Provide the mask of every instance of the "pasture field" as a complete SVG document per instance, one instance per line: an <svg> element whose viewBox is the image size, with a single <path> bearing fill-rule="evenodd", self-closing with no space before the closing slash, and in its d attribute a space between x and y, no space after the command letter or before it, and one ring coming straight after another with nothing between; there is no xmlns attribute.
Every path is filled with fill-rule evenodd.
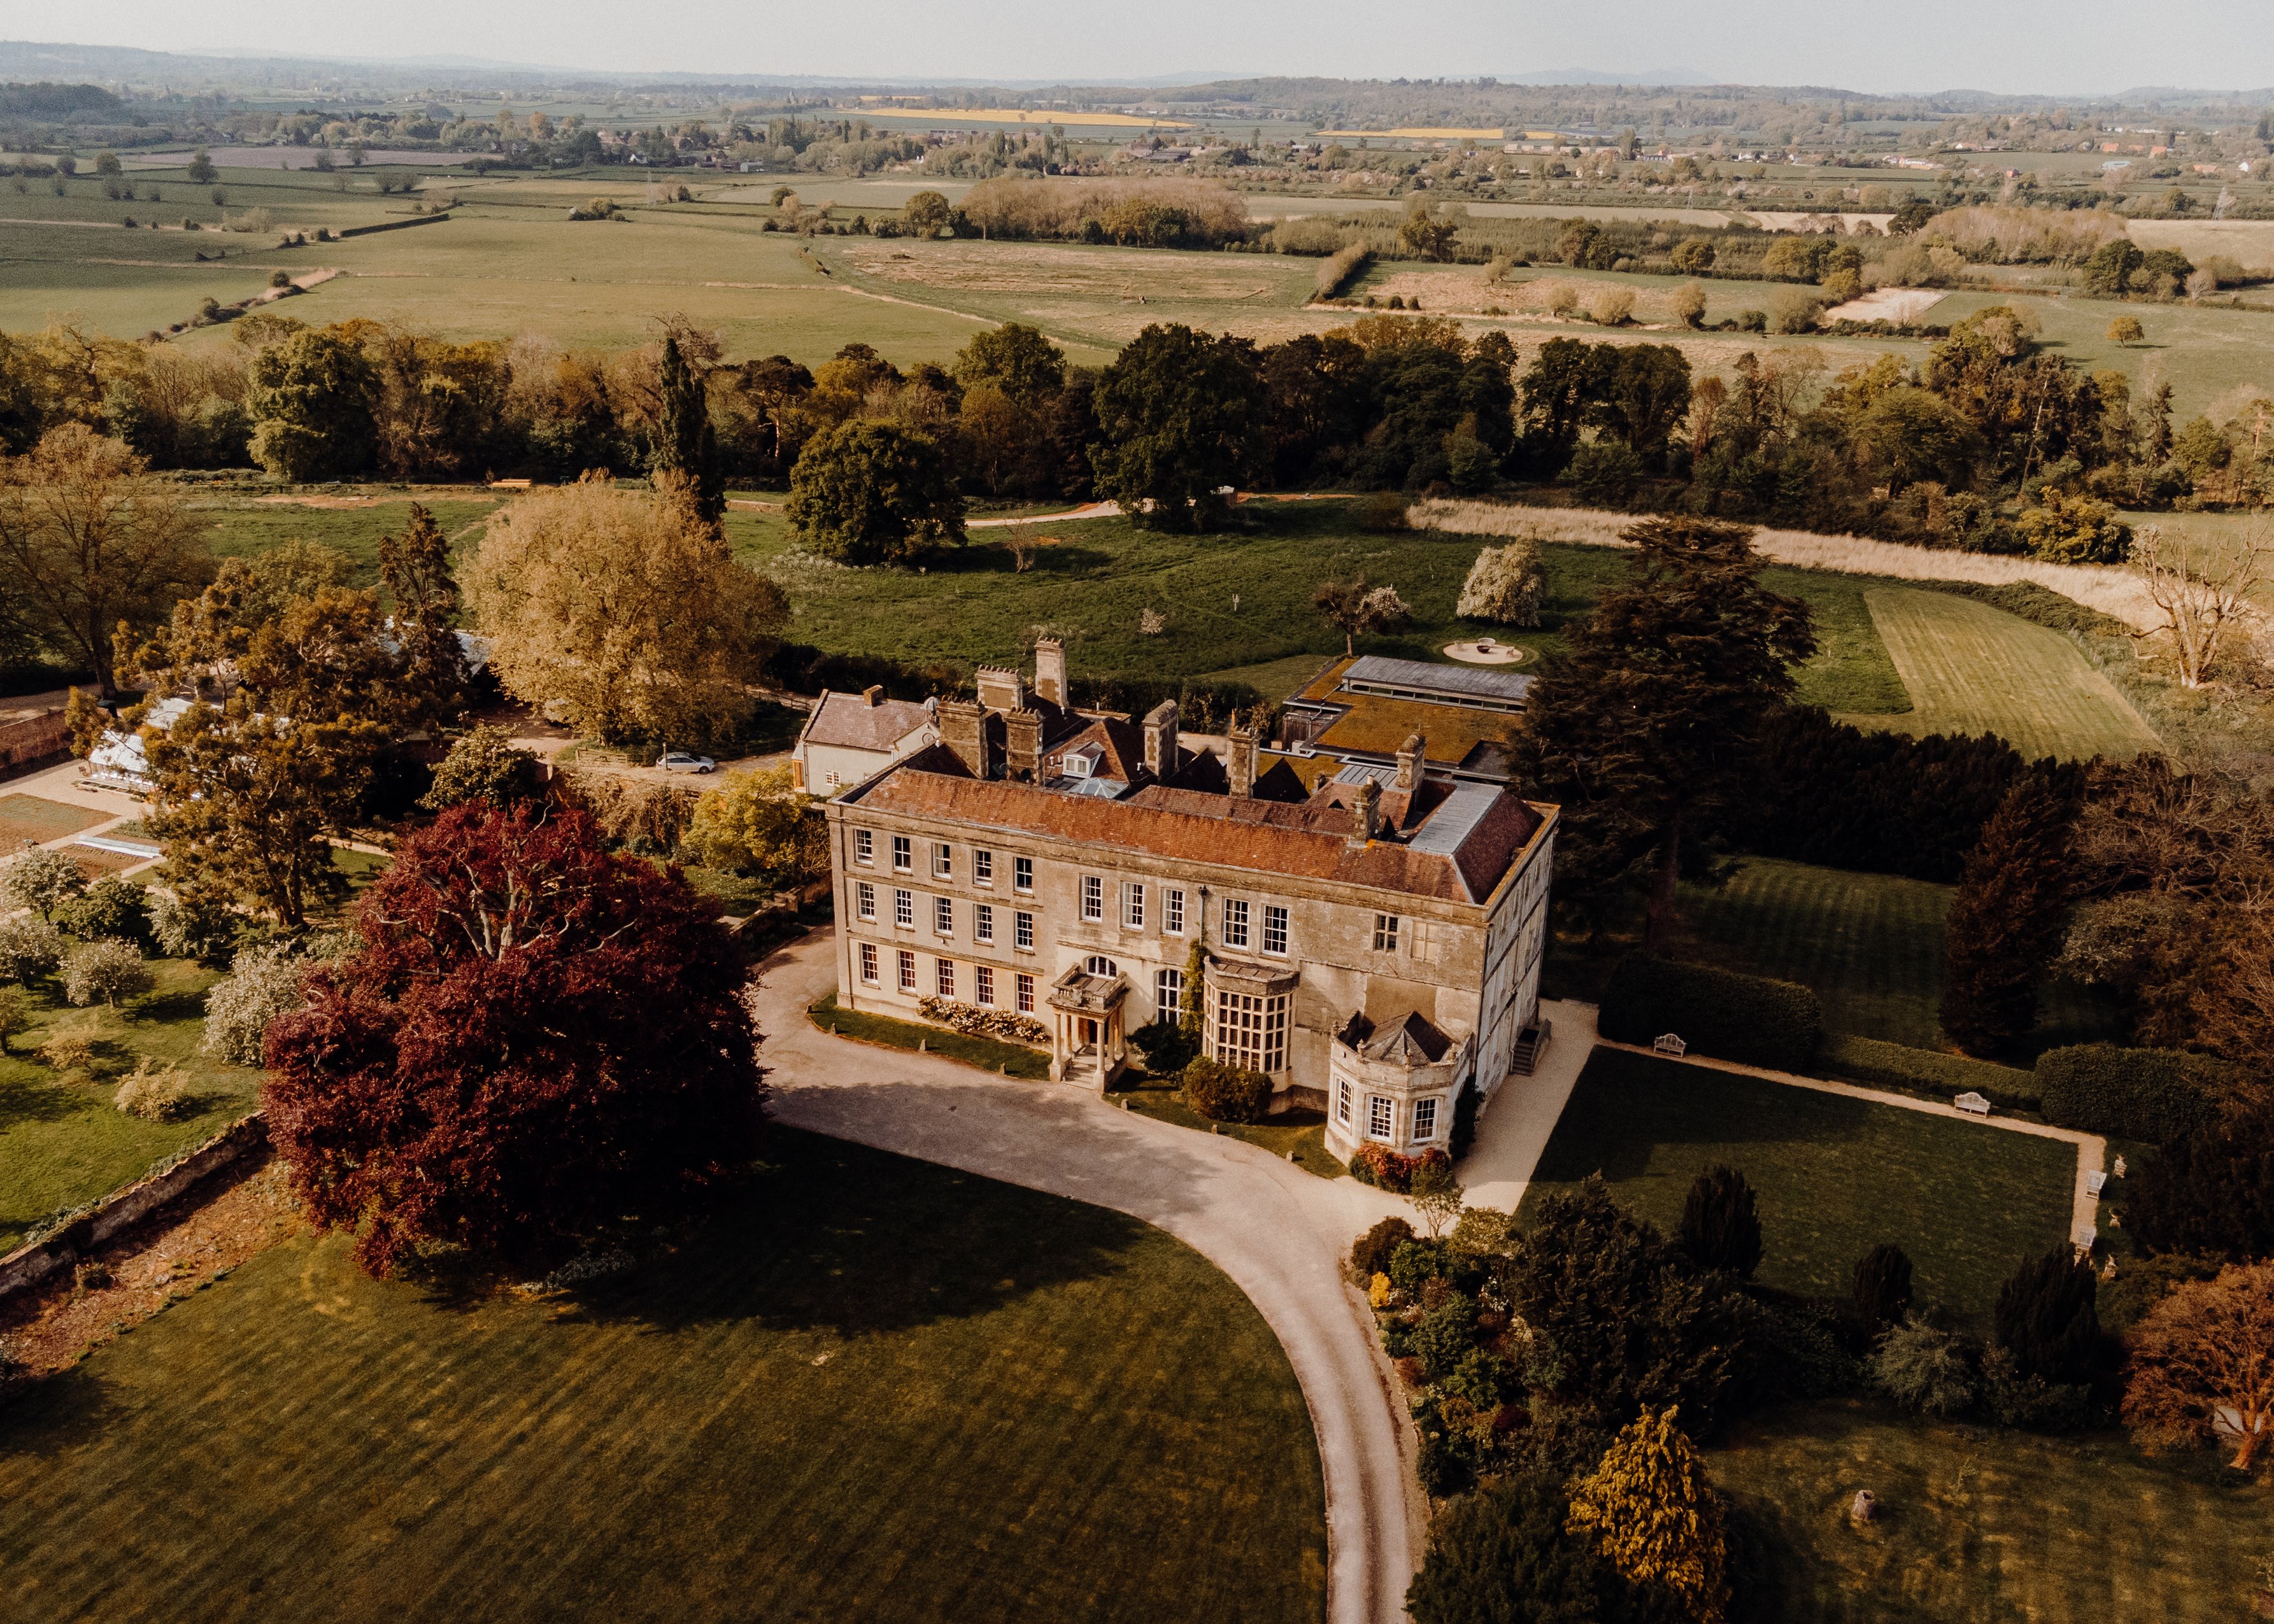
<svg viewBox="0 0 2274 1624"><path fill-rule="evenodd" d="M2124 760L2163 748L2159 738L2062 634L1954 595L1896 587L1872 587L1864 591L1873 621L1912 701L1912 710L1897 718L1871 718L1868 725L1891 726L1910 733L1998 733L2030 759L2049 756L2081 760L2097 754Z"/></svg>
<svg viewBox="0 0 2274 1624"><path fill-rule="evenodd" d="M0 1412L0 1559L16 1616L376 1620L446 1615L508 1620L869 1619L1314 1621L1324 1615L1325 1532L1321 1473L1304 1397L1269 1327L1224 1275L1169 1235L1123 1215L847 1144L779 1130L769 1169L705 1226L627 1274L561 1301L478 1295L361 1275L341 1237L288 1239Z"/></svg>
<svg viewBox="0 0 2274 1624"><path fill-rule="evenodd" d="M72 1009L50 981L23 993L32 1025L0 1054L0 1253L12 1248L35 1222L60 1209L83 1205L139 1177L159 1161L204 1139L254 1107L260 1072L221 1064L198 1054L205 992L221 975L186 961L154 960L154 989L119 1008ZM192 1079L198 1100L194 1115L176 1123L153 1123L129 1116L111 1102L116 1082L146 1055L157 1063L179 1062ZM30 1056L38 1045L58 1034L84 1035L95 1046L94 1071L60 1074Z"/></svg>
<svg viewBox="0 0 2274 1624"><path fill-rule="evenodd" d="M1945 923L1955 887L1898 876L1849 871L1769 858L1746 857L1722 885L1682 884L1678 906L1684 934L1673 956L1808 985L1819 997L1826 1030L1930 1050L1946 1047L1939 1024L1945 946ZM2090 993L2061 982L2042 990L2038 1028L2025 1047L2029 1050L2118 1036L2112 1017Z"/></svg>
<svg viewBox="0 0 2274 1624"><path fill-rule="evenodd" d="M2215 304L2140 304L2082 297L2073 290L2059 296L1954 292L1934 308L1928 320L1947 325L1995 303L2016 305L2034 312L2044 327L2039 341L2089 373L2109 370L2123 372L2136 385L2147 363L2154 359L2173 390L2173 425L2177 428L2240 384L2274 389L2274 312ZM2143 324L2145 342L2135 346L2120 346L2105 336L2110 323L2120 315L2134 315Z"/></svg>
<svg viewBox="0 0 2274 1624"><path fill-rule="evenodd" d="M402 534L410 525L410 509L414 500L426 507L448 538L461 544L469 539L502 500L476 487L450 486L412 492L397 487L360 488L354 493L334 496L308 492L278 500L241 495L193 497L189 506L192 521L204 530L209 545L218 556L252 557L294 539L319 542L346 553L356 565L355 586L378 585L379 542L383 536Z"/></svg>
<svg viewBox="0 0 2274 1624"><path fill-rule="evenodd" d="M2269 1502L2266 1488L2195 1461L2150 1460L2113 1432L2059 1439L1902 1417L1879 1402L1849 1399L1797 1405L1741 1422L1706 1450L1712 1478L1748 1521L1766 1559L1766 1583L1754 1610L1758 1617L1822 1620L1826 1624L2004 1624L2010 1620L2155 1619L2174 1624L2223 1624L2248 1616L2255 1564L2264 1558ZM1875 1522L1859 1530L1848 1522L1846 1509L1858 1487L1872 1488L1879 1506Z"/></svg>
<svg viewBox="0 0 2274 1624"><path fill-rule="evenodd" d="M1985 1327L1999 1284L2021 1259L2062 1242L2069 1229L2077 1150L2067 1142L1606 1048L1591 1056L1544 1152L1525 1199L1525 1206L1600 1172L1615 1199L1669 1233L1678 1225L1691 1181L1714 1164L1738 1168L1756 1190L1766 1249L1758 1277L1770 1285L1817 1296L1845 1296L1856 1260L1882 1241L1900 1244L1914 1262L1916 1298L1975 1330Z"/></svg>

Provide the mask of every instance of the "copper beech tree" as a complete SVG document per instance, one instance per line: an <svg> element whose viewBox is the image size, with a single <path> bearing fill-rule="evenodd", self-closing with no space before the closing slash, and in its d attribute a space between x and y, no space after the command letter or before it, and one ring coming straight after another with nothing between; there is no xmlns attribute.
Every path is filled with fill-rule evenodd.
<svg viewBox="0 0 2274 1624"><path fill-rule="evenodd" d="M765 1095L738 959L712 910L674 876L606 850L589 815L557 805L498 809L468 802L407 840L357 908L360 952L309 973L305 1007L269 1028L264 1104L296 1190L318 1223L355 1232L358 1261L375 1274L395 1271L429 1244L455 1244L512 1265L543 1265L636 1221L647 1226L688 1215L749 1167L760 1147Z"/></svg>
<svg viewBox="0 0 2274 1624"><path fill-rule="evenodd" d="M2248 1472L2274 1430L2274 1263L2226 1267L2214 1280L2179 1285L2150 1311L2132 1335L2129 1380L2123 1402L2123 1417L2142 1441L2154 1445L2190 1447L2210 1440L2235 1447L2232 1467Z"/></svg>

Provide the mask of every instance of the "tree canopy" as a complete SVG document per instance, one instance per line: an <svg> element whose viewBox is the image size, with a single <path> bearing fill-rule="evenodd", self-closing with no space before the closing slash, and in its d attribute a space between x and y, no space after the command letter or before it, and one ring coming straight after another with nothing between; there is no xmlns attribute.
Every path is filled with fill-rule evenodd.
<svg viewBox="0 0 2274 1624"><path fill-rule="evenodd" d="M1206 335L1178 323L1145 327L1105 371L1096 392L1096 409L1103 442L1091 452L1100 494L1118 503L1143 523L1197 531L1216 527L1228 516L1231 505L1224 492L1250 476L1262 449L1263 393L1246 341Z"/></svg>
<svg viewBox="0 0 2274 1624"><path fill-rule="evenodd" d="M689 1214L746 1169L759 1147L764 1097L738 958L711 909L679 880L637 859L607 853L589 816L556 806L499 809L467 803L404 841L356 911L361 951L307 975L305 1008L270 1026L264 1104L296 1190L318 1223L355 1232L358 1260L375 1273L395 1271L429 1244L455 1244L516 1265L542 1264L636 1222L651 1226Z"/></svg>
<svg viewBox="0 0 2274 1624"><path fill-rule="evenodd" d="M964 505L942 449L930 436L885 422L856 417L838 425L808 443L792 474L785 514L795 532L817 551L850 565L906 563L940 545L962 543Z"/></svg>

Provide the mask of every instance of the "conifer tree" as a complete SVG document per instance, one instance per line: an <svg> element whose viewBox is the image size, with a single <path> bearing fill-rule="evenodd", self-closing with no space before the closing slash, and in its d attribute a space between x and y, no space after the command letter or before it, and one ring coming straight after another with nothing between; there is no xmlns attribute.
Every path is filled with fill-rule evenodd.
<svg viewBox="0 0 2274 1624"><path fill-rule="evenodd" d="M1727 1547L1721 1509L1697 1450L1675 1424L1678 1406L1654 1414L1647 1410L1618 1435L1595 1470L1573 1488L1569 1525L1573 1532L1592 1534L1597 1553L1631 1586L1665 1596L1679 1617L1703 1624L1721 1624L1728 1610Z"/></svg>
<svg viewBox="0 0 2274 1624"><path fill-rule="evenodd" d="M448 540L426 508L413 502L408 527L401 537L383 536L380 543L380 573L391 608L392 630L403 653L404 683L416 720L432 726L449 719L463 708L469 672L454 627L462 598L451 570Z"/></svg>
<svg viewBox="0 0 2274 1624"><path fill-rule="evenodd" d="M1852 1284L1852 1301L1856 1312L1867 1330L1876 1333L1880 1327L1900 1323L1911 1305L1913 1269L1910 1261L1900 1247L1887 1243L1873 1247L1856 1266Z"/></svg>
<svg viewBox="0 0 2274 1624"><path fill-rule="evenodd" d="M2001 1286L1992 1320L1996 1343L2013 1355L2019 1372L2053 1383L2077 1383L2090 1379L2102 1337L2097 1312L2097 1277L2091 1264L2065 1243L2025 1261Z"/></svg>
<svg viewBox="0 0 2274 1624"><path fill-rule="evenodd" d="M1683 1249L1701 1267L1723 1271L1747 1280L1752 1276L1763 1255L1762 1234L1753 1192L1741 1171L1718 1165L1698 1177L1689 1193L1677 1236Z"/></svg>
<svg viewBox="0 0 2274 1624"><path fill-rule="evenodd" d="M2069 900L2068 846L2073 806L2061 777L2041 768L2021 777L1989 822L1968 861L1946 922L1945 987L1939 1012L1944 1031L1966 1052L1978 1056L1993 1055L2026 1035L2036 1020L2035 987L2059 939L2059 927Z"/></svg>
<svg viewBox="0 0 2274 1624"><path fill-rule="evenodd" d="M675 474L685 482L697 515L708 524L717 525L725 513L724 479L703 375L688 357L676 333L666 335L659 366L659 409L651 470L654 475Z"/></svg>

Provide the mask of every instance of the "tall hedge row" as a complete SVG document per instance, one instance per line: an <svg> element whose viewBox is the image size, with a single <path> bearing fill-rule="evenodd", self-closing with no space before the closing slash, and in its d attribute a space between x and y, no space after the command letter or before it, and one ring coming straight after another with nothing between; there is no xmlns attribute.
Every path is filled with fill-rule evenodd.
<svg viewBox="0 0 2274 1624"><path fill-rule="evenodd" d="M2211 1064L2181 1051L2086 1044L2047 1050L2037 1062L2036 1075L2043 1115L2053 1124L2085 1132L2165 1144L2211 1124L2218 1114L2213 1097L2218 1081Z"/></svg>
<svg viewBox="0 0 2274 1624"><path fill-rule="evenodd" d="M1804 1071L1814 1060L1821 1036L1821 1011L1814 990L1802 985L1703 966L1677 963L1636 951L1622 959L1612 972L1598 1012L1600 1034L1615 1041L1647 1044L1668 1032L1679 1035L1689 1048L1716 1057L1784 1071Z"/></svg>

